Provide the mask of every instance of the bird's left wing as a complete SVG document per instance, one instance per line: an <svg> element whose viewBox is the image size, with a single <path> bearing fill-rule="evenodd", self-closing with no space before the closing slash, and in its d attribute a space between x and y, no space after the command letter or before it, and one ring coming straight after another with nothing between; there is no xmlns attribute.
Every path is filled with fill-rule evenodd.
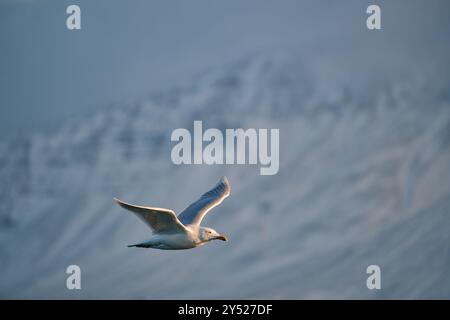
<svg viewBox="0 0 450 320"><path fill-rule="evenodd" d="M186 225L191 224L199 225L208 212L215 207L221 203L225 198L229 196L231 188L226 177L224 176L215 187L201 196L197 201L193 203L184 210L178 217L181 222Z"/></svg>
<svg viewBox="0 0 450 320"><path fill-rule="evenodd" d="M186 231L185 227L178 219L174 211L169 209L150 207L138 206L130 204L115 198L114 200L122 207L133 212L133 213L145 223L156 233L171 233L183 231Z"/></svg>

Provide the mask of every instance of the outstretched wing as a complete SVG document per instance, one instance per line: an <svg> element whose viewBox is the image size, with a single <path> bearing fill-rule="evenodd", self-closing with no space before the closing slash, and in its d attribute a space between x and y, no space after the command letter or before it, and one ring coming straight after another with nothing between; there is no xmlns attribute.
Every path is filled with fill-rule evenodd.
<svg viewBox="0 0 450 320"><path fill-rule="evenodd" d="M178 219L174 211L169 209L150 207L138 206L130 204L115 198L114 200L122 207L133 212L133 213L145 223L156 233L172 233L176 232L185 231L185 227L183 225Z"/></svg>
<svg viewBox="0 0 450 320"><path fill-rule="evenodd" d="M197 201L193 203L184 210L177 218L185 225L191 224L200 225L202 220L210 210L220 204L225 198L229 196L231 188L226 177L224 176L215 187L201 196Z"/></svg>

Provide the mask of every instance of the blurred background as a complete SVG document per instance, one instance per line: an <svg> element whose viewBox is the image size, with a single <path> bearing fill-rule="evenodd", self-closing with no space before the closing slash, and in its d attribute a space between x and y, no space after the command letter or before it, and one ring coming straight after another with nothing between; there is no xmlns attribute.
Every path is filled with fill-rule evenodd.
<svg viewBox="0 0 450 320"><path fill-rule="evenodd" d="M92 1L0 0L0 298L129 299L243 298L330 299L355 298L371 299L450 298L450 73L450 4L446 1L279 1L206 1L146 1L102 0ZM246 165L202 166L175 166L170 159L172 131L177 128L192 128L194 120L202 120L204 128L280 128L280 170L276 176L259 176L259 166ZM233 193L204 220L204 224L228 235L230 240L187 251L133 250L125 246L148 238L150 230L135 217L112 203L113 196L136 203L181 210L216 183L223 174L228 176ZM66 266L73 264L81 266L82 290L66 290ZM373 264L380 265L382 290L366 289L366 267ZM66 29L66 8L73 3L81 7L81 30ZM382 30L366 29L366 9L371 4L380 5Z"/></svg>

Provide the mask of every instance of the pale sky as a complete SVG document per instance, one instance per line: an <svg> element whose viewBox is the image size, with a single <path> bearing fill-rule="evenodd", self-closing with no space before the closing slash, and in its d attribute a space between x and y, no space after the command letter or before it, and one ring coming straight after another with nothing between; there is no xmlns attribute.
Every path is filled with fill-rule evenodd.
<svg viewBox="0 0 450 320"><path fill-rule="evenodd" d="M0 1L0 133L3 137L53 126L71 115L112 104L131 103L150 93L188 82L195 73L242 58L249 54L275 49L298 48L305 52L318 52L336 55L336 67L359 63L375 72L382 72L383 66L387 70L412 57L426 61L449 54L450 8L449 1L376 1L382 8L382 30L369 33L365 27L366 9L370 1L323 1L273 0L269 1L247 0L218 1L200 0L168 0L148 1L101 0L91 1L30 0L26 1ZM82 12L82 31L67 31L65 24L66 17L65 8L70 4L79 4ZM355 57L346 57L355 52L362 52Z"/></svg>

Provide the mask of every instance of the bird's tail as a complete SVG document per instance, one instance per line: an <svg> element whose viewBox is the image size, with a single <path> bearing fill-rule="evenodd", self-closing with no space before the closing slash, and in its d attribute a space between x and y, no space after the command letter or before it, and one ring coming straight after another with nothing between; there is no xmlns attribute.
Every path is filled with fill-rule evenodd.
<svg viewBox="0 0 450 320"><path fill-rule="evenodd" d="M137 247L144 248L148 248L149 246L143 243L139 243L139 244L128 245L127 247Z"/></svg>

